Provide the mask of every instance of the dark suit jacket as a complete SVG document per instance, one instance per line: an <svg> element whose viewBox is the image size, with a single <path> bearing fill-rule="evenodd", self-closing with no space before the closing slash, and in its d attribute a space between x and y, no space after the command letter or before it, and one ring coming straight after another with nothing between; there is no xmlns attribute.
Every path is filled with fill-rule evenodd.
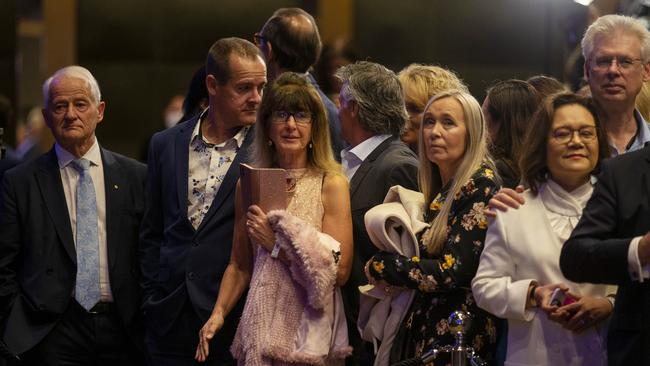
<svg viewBox="0 0 650 366"><path fill-rule="evenodd" d="M13 353L19 354L30 349L49 333L72 299L76 276L76 252L56 154L53 149L40 157L8 171L4 176L0 217L0 307L3 311L4 321L3 338ZM106 202L106 223L109 276L113 297L121 319L131 334L135 335L141 327L138 320L140 297L137 251L139 226L144 208L143 195L146 170L145 165L101 148L104 171Z"/></svg>
<svg viewBox="0 0 650 366"><path fill-rule="evenodd" d="M643 235L650 230L650 146L641 150L625 154L613 159L605 161L593 194L584 211L581 219L568 241L564 244L560 259L560 266L564 275L572 281L617 284L618 288L614 313L611 320L608 339L608 361L610 365L650 365L650 280L646 280L642 283L629 279L627 256L630 242L634 237Z"/></svg>
<svg viewBox="0 0 650 366"><path fill-rule="evenodd" d="M0 182L6 171L14 167L20 163L21 163L21 160L17 157L13 151L14 150L7 149L4 156L0 161Z"/></svg>
<svg viewBox="0 0 650 366"><path fill-rule="evenodd" d="M365 229L364 216L369 209L383 202L387 192L392 186L399 185L412 190L417 190L417 183L418 161L415 155L399 138L391 137L380 144L362 163L352 178L350 184L351 204L353 227L354 250L353 263L350 277L343 290L346 312L348 323L354 325L351 331L355 331L359 304L359 295L358 286L368 284L363 270L365 263L377 252L377 248L373 245Z"/></svg>
<svg viewBox="0 0 650 366"><path fill-rule="evenodd" d="M330 137L334 158L340 162L341 160L340 152L346 146L341 136L341 130L340 121L338 115L338 108L320 88L313 76L309 73L307 73L307 79L316 90L320 96L327 113L329 125Z"/></svg>
<svg viewBox="0 0 650 366"><path fill-rule="evenodd" d="M202 321L206 321L211 313L217 297L222 277L230 258L234 224L234 198L240 163L246 161L247 150L253 140L254 130L250 130L229 169L209 209L196 231L187 217L188 173L189 143L192 132L198 121L199 116L152 136L148 158L148 178L145 214L142 227L140 244L142 272L143 276L145 321L148 329L164 335L170 328L188 299ZM240 305L233 310L216 337L230 337L230 343L220 345L229 348L244 300L243 296ZM198 337L192 334L183 336ZM221 343L216 339L213 344Z"/></svg>

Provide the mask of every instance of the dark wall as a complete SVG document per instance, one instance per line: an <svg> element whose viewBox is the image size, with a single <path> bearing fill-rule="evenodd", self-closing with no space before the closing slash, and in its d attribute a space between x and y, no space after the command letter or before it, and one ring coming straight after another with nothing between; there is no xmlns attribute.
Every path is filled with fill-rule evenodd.
<svg viewBox="0 0 650 366"><path fill-rule="evenodd" d="M267 18L279 7L300 5L298 1L266 1L242 0L211 1L207 0L141 0L132 2L92 1L79 1L79 11L78 62L91 70L98 80L107 106L104 121L98 130L98 137L104 146L136 158L140 157L151 134L163 127L162 111L171 96L185 93L194 72L203 63L208 50L218 38L236 36L251 40L253 33L259 30Z"/></svg>
<svg viewBox="0 0 650 366"><path fill-rule="evenodd" d="M0 0L0 39L0 94L9 99L12 105L16 106L16 90L15 65L16 43L16 8L14 0ZM5 143L13 144L15 133L15 120L14 118L8 125L0 127L4 128L4 134L3 138ZM15 117L15 110L12 117Z"/></svg>
<svg viewBox="0 0 650 366"><path fill-rule="evenodd" d="M586 8L569 0L493 0L487 1L465 0L454 1L440 0L415 0L401 1L397 7L392 0L364 0L355 2L355 43L359 46L361 53L398 71L411 62L435 64L455 70L469 84L471 92L478 98L482 100L485 88L496 80L515 78L524 78L541 73L561 78L567 48L568 20L586 15Z"/></svg>

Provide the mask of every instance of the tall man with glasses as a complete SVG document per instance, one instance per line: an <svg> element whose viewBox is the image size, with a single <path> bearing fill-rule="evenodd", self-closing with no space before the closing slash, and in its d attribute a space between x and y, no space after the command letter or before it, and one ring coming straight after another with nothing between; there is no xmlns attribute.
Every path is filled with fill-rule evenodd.
<svg viewBox="0 0 650 366"><path fill-rule="evenodd" d="M23 359L23 365L140 365L144 364L140 304L139 272L137 254L139 227L144 208L144 185L146 169L143 164L102 148L95 135L96 126L103 120L105 107L97 82L88 70L79 66L69 66L57 71L43 85L44 108L43 116L57 143L50 151L36 159L8 171L4 177L0 210L0 312L2 337L11 352Z"/></svg>
<svg viewBox="0 0 650 366"><path fill-rule="evenodd" d="M619 285L607 339L608 365L650 365L650 145L643 147L650 139L650 130L634 107L634 102L643 82L650 79L650 32L636 19L610 14L600 18L588 28L582 43L585 60L585 73L594 97L600 106L612 148L616 149L615 154L629 152L603 163L593 194L583 212L582 218L563 247L560 259L560 266L566 278L576 282L605 283Z"/></svg>
<svg viewBox="0 0 650 366"><path fill-rule="evenodd" d="M641 149L650 142L650 125L641 115L635 107L636 97L640 93L643 83L650 80L650 33L643 24L634 18L618 15L607 15L599 18L588 28L582 40L582 51L585 59L584 76L589 85L592 96L596 102L608 137L612 157ZM512 189L504 188L490 202L490 209L505 210L515 208L524 203L523 197Z"/></svg>
<svg viewBox="0 0 650 366"><path fill-rule="evenodd" d="M280 8L269 18L260 31L254 35L254 41L261 51L266 61L268 69L268 82L274 81L281 73L288 71L303 73L319 94L327 112L333 152L336 159L340 160L340 151L344 146L341 136L341 129L336 106L319 87L316 81L309 71L311 67L315 64L320 56L322 45L318 28L314 19L310 14L299 8Z"/></svg>
<svg viewBox="0 0 650 366"><path fill-rule="evenodd" d="M140 246L146 331L145 342L154 365L193 365L199 331L210 316L217 298L222 278L230 259L233 237L236 183L239 177L239 163L247 161L247 151L253 139L252 126L255 122L266 80L266 67L259 51L251 42L237 38L224 38L215 42L209 51L206 61L206 84L210 108L188 121L154 135L150 143L145 215L142 226ZM225 320L223 328L212 341L207 365L229 365L234 363L229 351L245 299L243 295L240 302Z"/></svg>
<svg viewBox="0 0 650 366"><path fill-rule="evenodd" d="M650 129L647 123L635 108L635 101L644 82L650 80L650 32L638 21L632 18L618 15L608 15L599 18L589 27L582 40L583 55L585 59L584 73L593 97L597 103L608 135L613 156L640 149L650 140Z"/></svg>

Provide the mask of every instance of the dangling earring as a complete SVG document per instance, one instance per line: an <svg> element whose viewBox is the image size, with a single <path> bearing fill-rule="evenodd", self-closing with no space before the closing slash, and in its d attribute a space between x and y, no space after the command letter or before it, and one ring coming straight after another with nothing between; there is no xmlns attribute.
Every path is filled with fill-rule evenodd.
<svg viewBox="0 0 650 366"><path fill-rule="evenodd" d="M268 142L268 146L273 146L273 144L272 140L269 139Z"/></svg>
<svg viewBox="0 0 650 366"><path fill-rule="evenodd" d="M308 146L309 149L312 149L313 147L313 145L311 141L310 142Z"/></svg>

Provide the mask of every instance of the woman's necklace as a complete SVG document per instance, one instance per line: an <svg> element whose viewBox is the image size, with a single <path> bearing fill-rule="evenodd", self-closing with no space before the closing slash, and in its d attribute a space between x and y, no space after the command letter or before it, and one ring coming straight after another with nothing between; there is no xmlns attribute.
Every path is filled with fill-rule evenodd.
<svg viewBox="0 0 650 366"><path fill-rule="evenodd" d="M286 176L287 186L286 191L289 193L294 193L296 189L298 181L304 177L307 174L308 170L307 168L302 168L298 169L286 169L287 174Z"/></svg>

